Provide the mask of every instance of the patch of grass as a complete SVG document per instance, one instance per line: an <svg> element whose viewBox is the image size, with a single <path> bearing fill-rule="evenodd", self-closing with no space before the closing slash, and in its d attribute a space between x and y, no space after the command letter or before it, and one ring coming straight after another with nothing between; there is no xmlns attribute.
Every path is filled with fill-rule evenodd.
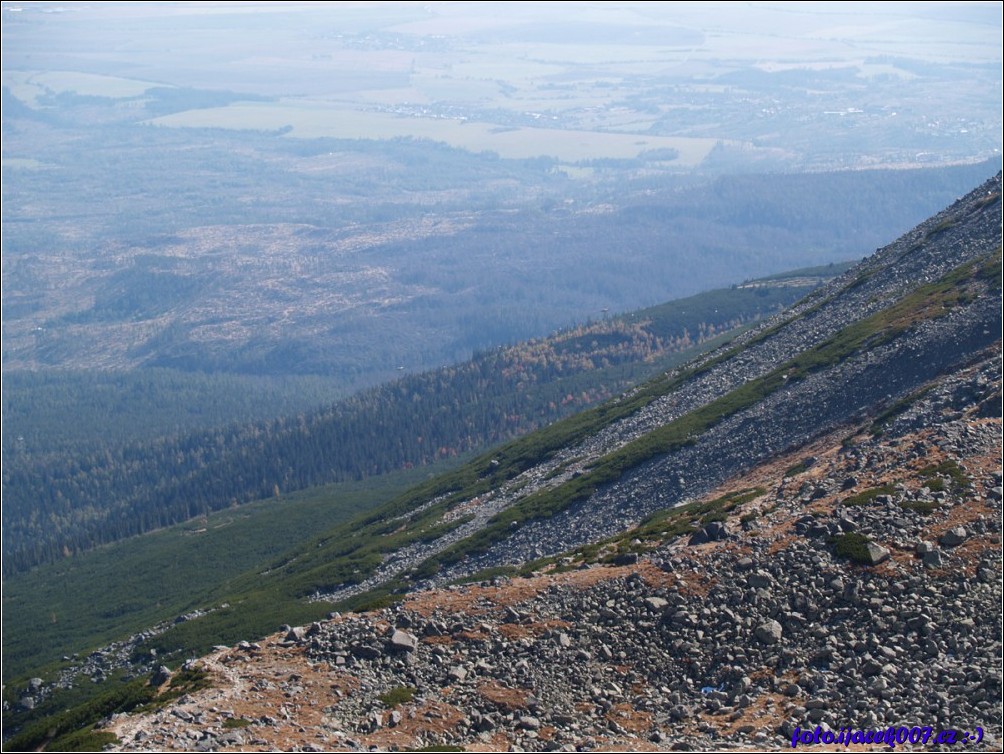
<svg viewBox="0 0 1004 754"><path fill-rule="evenodd" d="M573 553L572 557L587 563L595 560L603 548L603 543L592 543L579 548Z"/></svg>
<svg viewBox="0 0 1004 754"><path fill-rule="evenodd" d="M169 683L167 693L179 696L192 693L209 688L212 684L211 678L208 672L200 668L184 668L173 675Z"/></svg>
<svg viewBox="0 0 1004 754"><path fill-rule="evenodd" d="M958 490L968 487L971 482L970 476L952 459L948 459L938 464L930 465L919 470L918 475L929 489L933 491L944 491L945 483L942 477L948 477L951 485ZM936 489L933 485L937 485L940 489Z"/></svg>
<svg viewBox="0 0 1004 754"><path fill-rule="evenodd" d="M25 725L19 733L4 742L3 751L33 751L46 748L57 751L100 751L105 744L117 740L114 735L94 731L94 725L111 714L130 711L152 701L157 692L142 679L135 679L127 683L109 681L112 687L101 690L86 701L47 717L43 716Z"/></svg>
<svg viewBox="0 0 1004 754"><path fill-rule="evenodd" d="M879 495L894 495L896 492L895 486L889 484L867 489L862 491L843 500L843 505L854 506L863 506L872 503Z"/></svg>
<svg viewBox="0 0 1004 754"><path fill-rule="evenodd" d="M845 558L857 563L870 564L871 560L866 547L872 541L858 532L848 532L834 536L830 540L834 547L835 554L839 557Z"/></svg>
<svg viewBox="0 0 1004 754"><path fill-rule="evenodd" d="M390 582L385 585L338 602L336 606L339 611L360 613L383 609L403 599L404 586L399 582Z"/></svg>
<svg viewBox="0 0 1004 754"><path fill-rule="evenodd" d="M231 607L215 611L196 619L177 624L164 633L147 640L143 646L145 650L156 649L159 657L172 658L195 656L207 653L214 646L220 644L233 644L242 640L252 640L276 631L281 624L302 625L323 619L332 608L330 604L300 600L295 594L260 587L256 589L244 589L230 597ZM257 574L259 583L263 578Z"/></svg>
<svg viewBox="0 0 1004 754"><path fill-rule="evenodd" d="M416 689L408 686L400 686L391 689L378 696L379 701L383 703L388 708L392 709L398 706L412 701L416 693Z"/></svg>
<svg viewBox="0 0 1004 754"><path fill-rule="evenodd" d="M959 220L953 218L949 218L938 223L932 230L928 232L927 237L932 238L957 225Z"/></svg>
<svg viewBox="0 0 1004 754"><path fill-rule="evenodd" d="M804 472L810 468L812 464L806 459L803 460L788 468L783 474L784 478L789 478L795 476Z"/></svg>
<svg viewBox="0 0 1004 754"><path fill-rule="evenodd" d="M252 721L242 717L238 717L236 718L228 718L223 722L222 727L227 730L240 729L253 725Z"/></svg>
<svg viewBox="0 0 1004 754"><path fill-rule="evenodd" d="M163 693L151 697L150 701L137 707L138 712L147 712L162 708L172 701L185 695L209 688L212 684L212 680L208 672L200 668L184 668L174 674Z"/></svg>
<svg viewBox="0 0 1004 754"><path fill-rule="evenodd" d="M183 525L133 538L21 574L5 578L3 586L3 673L5 685L33 675L48 677L58 670L42 666L65 655L81 654L196 608L213 607L229 600L233 608L174 626L155 644L140 645L145 652L152 646L182 648L181 638L205 635L192 650L263 635L288 621L283 612L300 612L303 608L289 605L296 596L283 592L260 600L254 596L279 575L262 576L262 564L276 561L287 549L386 501L424 478L429 470L414 470L358 482L337 484L288 495L280 505L271 500L242 506L238 511L220 511L209 516L204 534L188 536ZM229 632L226 627L240 622L250 633ZM220 627L227 636L208 636L214 627ZM157 584L156 596L151 596L149 584Z"/></svg>
<svg viewBox="0 0 1004 754"><path fill-rule="evenodd" d="M102 751L107 745L117 745L120 741L117 736L109 732L96 730L91 725L86 728L57 738L46 744L46 751L67 752L91 752Z"/></svg>
<svg viewBox="0 0 1004 754"><path fill-rule="evenodd" d="M714 522L726 522L728 518L727 514L722 510L710 512L702 516L700 520L702 527Z"/></svg>
<svg viewBox="0 0 1004 754"><path fill-rule="evenodd" d="M633 539L665 541L697 531L699 527L711 522L727 520L727 514L739 506L766 493L764 488L753 488L728 494L704 503L692 503L655 512L647 518L637 527L621 536L622 541Z"/></svg>

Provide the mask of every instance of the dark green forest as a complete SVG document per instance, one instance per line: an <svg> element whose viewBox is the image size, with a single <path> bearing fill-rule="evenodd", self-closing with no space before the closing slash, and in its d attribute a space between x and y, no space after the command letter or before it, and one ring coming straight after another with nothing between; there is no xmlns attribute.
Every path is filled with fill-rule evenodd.
<svg viewBox="0 0 1004 754"><path fill-rule="evenodd" d="M13 371L4 374L2 409L6 427L3 437L4 458L26 455L37 458L89 448L93 450L129 442L149 440L238 423L248 423L297 413L331 403L347 394L339 381L317 376L258 376L148 368L140 370L59 370Z"/></svg>

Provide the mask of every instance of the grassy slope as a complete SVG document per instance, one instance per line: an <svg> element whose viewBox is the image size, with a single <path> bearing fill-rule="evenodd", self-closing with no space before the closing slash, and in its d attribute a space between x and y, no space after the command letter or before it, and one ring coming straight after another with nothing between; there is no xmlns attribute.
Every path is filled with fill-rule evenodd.
<svg viewBox="0 0 1004 754"><path fill-rule="evenodd" d="M655 379L633 393L555 423L541 431L506 444L467 463L413 486L428 470L300 493L279 504L272 502L214 514L206 523L194 522L28 574L5 585L5 640L5 671L13 678L62 653L78 651L191 609L231 602L231 607L179 625L149 643L161 651L189 654L219 643L266 633L282 622L301 622L321 617L329 607L303 602L304 596L342 584L361 581L379 565L383 554L415 541L434 538L444 531L438 519L455 503L496 487L561 449L638 410L692 376L696 369ZM992 276L993 259L980 267L969 265L883 311L847 328L826 342L759 379L599 459L587 473L556 488L537 493L497 516L487 529L431 559L421 571L430 571L485 547L513 524L555 513L654 456L668 452L715 422L755 402L781 384L782 373L790 380L833 363L863 347L895 336L918 318L935 315L959 299L962 288L975 278ZM105 610L108 582L116 583L116 607ZM444 499L420 514L408 513L436 496Z"/></svg>
<svg viewBox="0 0 1004 754"><path fill-rule="evenodd" d="M484 529L431 558L418 568L420 575L431 575L442 564L455 563L471 553L483 552L521 523L550 516L593 494L599 487L617 480L626 472L658 456L667 454L690 443L703 432L724 419L755 404L779 388L789 385L813 372L832 366L860 351L890 341L918 321L939 316L966 300L979 280L1000 279L1000 258L992 257L980 263L966 263L941 280L924 286L888 308L848 326L820 345L802 353L768 373L668 424L662 426L604 456L593 464L589 471L557 487L536 492L493 517Z"/></svg>
<svg viewBox="0 0 1004 754"><path fill-rule="evenodd" d="M352 517L411 486L433 472L427 469L396 473L363 482L331 485L210 515L205 518L135 538L5 580L3 592L4 633L3 637L4 679L41 672L38 666L55 661L64 654L88 651L96 645L118 639L185 612L215 605L213 587L276 557L312 536Z"/></svg>
<svg viewBox="0 0 1004 754"><path fill-rule="evenodd" d="M191 430L238 420L250 407L266 415L323 396L324 381L239 378L225 375L190 375L162 369L135 373L60 373L20 379L13 392L5 390L5 500L5 573L60 559L67 548L76 553L150 527L182 520L196 510L212 510L267 494L273 482L285 491L434 461L438 455L469 452L522 434L618 392L683 359L679 351L737 325L775 312L810 290L813 283L800 276L797 284L766 289L721 289L556 333L549 337L481 353L468 362L409 377L303 413L303 419L281 429L269 422L226 428L222 441ZM347 432L365 444L341 445L332 454L322 448ZM80 417L66 432L66 416ZM176 473L180 467L190 468L189 476ZM172 403L185 411L165 411ZM78 509L92 507L83 517Z"/></svg>

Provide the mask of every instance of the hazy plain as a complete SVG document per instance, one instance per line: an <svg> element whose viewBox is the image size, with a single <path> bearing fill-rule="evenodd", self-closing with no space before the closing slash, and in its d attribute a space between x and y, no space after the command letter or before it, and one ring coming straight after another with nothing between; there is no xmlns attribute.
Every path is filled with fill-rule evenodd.
<svg viewBox="0 0 1004 754"><path fill-rule="evenodd" d="M20 101L45 108L46 99L63 93L134 101L154 86L222 90L269 100L179 109L147 121L159 125L284 130L290 137L389 138L412 136L515 158L547 156L568 164L587 159L634 158L651 149L679 149L675 168L698 168L717 142L728 149L737 167L756 168L759 162L788 169L893 165L985 158L1000 150L1000 4L991 3L504 3L208 3L4 4L4 84Z"/></svg>

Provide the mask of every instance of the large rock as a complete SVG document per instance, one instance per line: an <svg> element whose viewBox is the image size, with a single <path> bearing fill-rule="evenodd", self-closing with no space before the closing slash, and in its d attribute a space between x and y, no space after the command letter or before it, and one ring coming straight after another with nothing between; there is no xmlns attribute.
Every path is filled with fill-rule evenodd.
<svg viewBox="0 0 1004 754"><path fill-rule="evenodd" d="M688 541L688 545L692 546L704 544L710 541L710 540L704 528L692 534Z"/></svg>
<svg viewBox="0 0 1004 754"><path fill-rule="evenodd" d="M708 536L711 541L719 541L725 539L729 536L728 528L724 522L716 521L708 524L705 528Z"/></svg>
<svg viewBox="0 0 1004 754"><path fill-rule="evenodd" d="M924 553L922 556L922 561L925 566L932 568L940 568L943 564L943 558L940 550L932 550Z"/></svg>
<svg viewBox="0 0 1004 754"><path fill-rule="evenodd" d="M968 533L965 528L961 526L957 526L948 530L939 538L939 542L942 546L949 547L954 547L962 544L968 538Z"/></svg>
<svg viewBox="0 0 1004 754"><path fill-rule="evenodd" d="M714 521L709 524L699 531L694 533L688 541L688 544L693 545L703 544L708 542L724 540L729 536L729 532L724 522Z"/></svg>
<svg viewBox="0 0 1004 754"><path fill-rule="evenodd" d="M399 629L395 629L388 643L388 650L395 652L403 652L407 653L416 651L418 647L418 638L410 633Z"/></svg>
<svg viewBox="0 0 1004 754"><path fill-rule="evenodd" d="M381 657L382 653L379 647L368 644L359 644L351 646L351 652L354 656L364 660L373 660Z"/></svg>
<svg viewBox="0 0 1004 754"><path fill-rule="evenodd" d="M783 630L781 624L775 620L770 620L757 626L754 633L758 641L765 644L776 644L782 637Z"/></svg>
<svg viewBox="0 0 1004 754"><path fill-rule="evenodd" d="M870 542L866 544L865 548L867 556L867 562L871 565L876 565L887 560L890 556L890 551L887 549L873 542Z"/></svg>

